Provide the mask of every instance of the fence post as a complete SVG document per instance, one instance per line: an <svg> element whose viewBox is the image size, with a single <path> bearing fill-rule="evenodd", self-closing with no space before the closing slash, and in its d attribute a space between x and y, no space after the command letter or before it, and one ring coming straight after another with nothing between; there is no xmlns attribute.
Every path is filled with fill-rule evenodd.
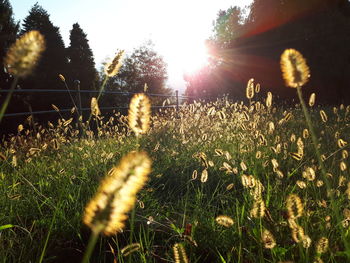
<svg viewBox="0 0 350 263"><path fill-rule="evenodd" d="M179 101L178 94L178 90L176 90L176 109L178 112L179 108Z"/></svg>
<svg viewBox="0 0 350 263"><path fill-rule="evenodd" d="M77 90L78 105L78 109L75 110L77 110L79 114L77 115L79 116L77 122L79 131L79 135L82 136L83 129L82 128L82 124L83 118L82 113L83 115L82 108L81 98L80 87L80 82L79 80L75 80L74 83L76 84Z"/></svg>
<svg viewBox="0 0 350 263"><path fill-rule="evenodd" d="M78 101L78 111L81 117L82 113L82 105L81 101L80 86L80 82L79 80L75 80L74 83L76 84L78 92L77 91Z"/></svg>

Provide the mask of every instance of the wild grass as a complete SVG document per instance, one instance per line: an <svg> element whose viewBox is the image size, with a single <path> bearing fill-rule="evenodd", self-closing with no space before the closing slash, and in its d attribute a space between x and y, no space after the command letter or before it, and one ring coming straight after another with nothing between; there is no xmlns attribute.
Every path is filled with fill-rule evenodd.
<svg viewBox="0 0 350 263"><path fill-rule="evenodd" d="M183 106L179 111L169 109L153 115L150 130L137 138L127 126L127 117L116 114L110 118L95 117L97 129L80 136L78 125L61 120L57 123L44 127L20 127L18 133L3 144L0 179L0 262L81 262L91 231L81 223L85 206L94 195L102 179L127 153L139 149L147 152L153 161L152 170L147 184L137 195L136 206L130 214L123 232L109 237L100 236L90 262L188 262L257 262L348 262L350 251L346 250L346 244L349 240L350 199L348 144L350 140L350 106L326 107L315 106L310 108L313 125L320 144L318 146L329 181L329 187L324 182L311 139L300 105L289 108L275 108L272 102L256 101L252 97L248 104L236 103L223 99L208 103L198 102ZM292 216L286 204L290 195L299 197L302 203L291 207L297 216ZM332 198L338 208L340 214L330 208ZM323 122L320 109L327 113L327 121Z"/></svg>

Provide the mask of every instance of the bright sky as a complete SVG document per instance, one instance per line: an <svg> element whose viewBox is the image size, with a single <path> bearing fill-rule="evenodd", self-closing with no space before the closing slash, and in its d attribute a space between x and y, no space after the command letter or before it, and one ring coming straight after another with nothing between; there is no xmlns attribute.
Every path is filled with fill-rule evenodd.
<svg viewBox="0 0 350 263"><path fill-rule="evenodd" d="M178 0L174 1L166 0L59 0L10 0L16 20L24 20L32 6L37 2L50 14L50 18L54 25L60 27L60 32L67 47L69 43L69 32L77 21L86 34L94 54L96 64L98 68L107 57L113 57L117 49L124 49L128 52L132 52L133 48L138 47L150 38L155 45L155 49L164 59L168 66L168 86L176 90L184 91L185 85L183 78L183 72L192 70L205 62L205 55L204 40L210 36L212 31L212 24L220 9L225 10L231 6L239 5L243 7L250 4L253 0L216 0L212 1L198 0Z"/></svg>

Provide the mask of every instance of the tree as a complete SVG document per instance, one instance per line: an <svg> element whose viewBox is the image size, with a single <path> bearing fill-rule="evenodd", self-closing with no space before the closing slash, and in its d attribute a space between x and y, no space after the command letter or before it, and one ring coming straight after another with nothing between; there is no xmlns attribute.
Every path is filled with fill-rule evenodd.
<svg viewBox="0 0 350 263"><path fill-rule="evenodd" d="M86 90L95 90L98 80L98 74L95 68L95 64L93 54L88 42L87 36L81 28L79 24L75 23L70 33L70 45L67 49L67 54L69 59L68 70L66 77L66 80L70 88L76 88L76 80L80 80L80 88ZM82 105L84 107L89 107L91 98L90 94L84 93L81 95Z"/></svg>
<svg viewBox="0 0 350 263"><path fill-rule="evenodd" d="M64 44L58 27L54 26L50 20L49 15L40 5L35 4L30 11L28 16L24 19L21 34L33 30L38 30L44 37L46 41L46 49L43 53L38 65L33 73L29 78L22 81L21 87L27 89L62 89L62 83L58 77L59 73L65 75L68 68L68 61ZM68 95L63 93L59 93L55 96L49 95L38 95L32 96L29 102L32 106L34 110L50 109L52 104L54 104L61 108L73 105L67 97Z"/></svg>
<svg viewBox="0 0 350 263"><path fill-rule="evenodd" d="M72 83L75 80L79 80L81 84L80 83L81 89L94 90L97 78L97 72L95 68L95 64L93 54L88 43L87 35L83 31L78 23L73 24L73 28L70 32L70 45L67 50L69 61L69 70L67 75Z"/></svg>
<svg viewBox="0 0 350 263"><path fill-rule="evenodd" d="M214 34L210 41L212 41L222 48L229 46L232 41L236 38L241 36L242 32L243 26L245 22L243 10L239 7L235 6L236 7L230 7L227 11L223 10L220 10L214 23L213 24L213 32Z"/></svg>
<svg viewBox="0 0 350 263"><path fill-rule="evenodd" d="M254 0L250 7L250 13L246 20L240 26L239 19L230 20L228 15L233 9L219 13L214 29L214 35L210 40L214 57L216 61L216 73L211 77L215 78L218 74L227 84L231 83L237 88L244 90L246 81L253 77L265 87L272 91L276 96L284 100L296 98L294 90L285 88L281 75L279 63L280 57L285 48L294 48L300 51L306 59L311 69L311 78L304 90L306 98L311 92L316 92L319 103L350 103L349 92L345 89L350 83L350 51L344 43L349 43L350 37L348 33L350 29L350 4L348 0L311 0L307 1L301 0L290 1L280 0Z"/></svg>
<svg viewBox="0 0 350 263"><path fill-rule="evenodd" d="M110 79L107 88L108 90L130 92L143 92L145 83L148 87L147 93L167 94L172 93L170 89L165 87L165 83L167 79L167 66L163 59L154 49L152 42L148 42L133 50L135 51L130 55L126 55L123 64L118 74ZM121 103L120 99L117 103ZM121 99L125 101L125 98Z"/></svg>
<svg viewBox="0 0 350 263"><path fill-rule="evenodd" d="M0 66L1 64L0 71L0 84L2 88L8 88L9 86L10 80L9 76L4 70L3 64L3 60L5 56L10 45L15 41L18 30L19 24L14 21L12 7L8 0L0 0Z"/></svg>

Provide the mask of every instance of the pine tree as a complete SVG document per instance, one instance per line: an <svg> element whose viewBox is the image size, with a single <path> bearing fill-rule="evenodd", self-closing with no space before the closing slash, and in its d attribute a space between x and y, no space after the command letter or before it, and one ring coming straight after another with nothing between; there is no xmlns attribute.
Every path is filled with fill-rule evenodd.
<svg viewBox="0 0 350 263"><path fill-rule="evenodd" d="M44 36L46 43L46 50L43 52L42 57L37 67L32 76L22 82L22 88L31 89L62 89L62 83L58 77L59 73L65 75L68 69L68 61L64 44L58 28L50 21L49 14L40 5L35 4L30 11L28 16L24 19L21 34L33 30L37 30ZM68 95L63 93L59 93L55 96L49 95L38 95L32 96L30 103L34 110L42 109L47 110L51 108L51 104L54 104L61 108L73 106L67 97Z"/></svg>
<svg viewBox="0 0 350 263"><path fill-rule="evenodd" d="M10 45L15 41L18 30L18 23L14 22L12 7L8 0L0 0L0 66L1 64L0 71L0 84L2 88L8 88L11 81L9 76L4 70L3 64L3 60Z"/></svg>
<svg viewBox="0 0 350 263"><path fill-rule="evenodd" d="M95 83L97 79L97 72L95 68L95 64L93 54L88 43L87 35L83 31L78 23L73 24L73 28L70 32L70 45L67 50L68 51L69 65L69 72L67 76L70 78L69 81L72 82L75 80L79 80L82 89L95 90Z"/></svg>

